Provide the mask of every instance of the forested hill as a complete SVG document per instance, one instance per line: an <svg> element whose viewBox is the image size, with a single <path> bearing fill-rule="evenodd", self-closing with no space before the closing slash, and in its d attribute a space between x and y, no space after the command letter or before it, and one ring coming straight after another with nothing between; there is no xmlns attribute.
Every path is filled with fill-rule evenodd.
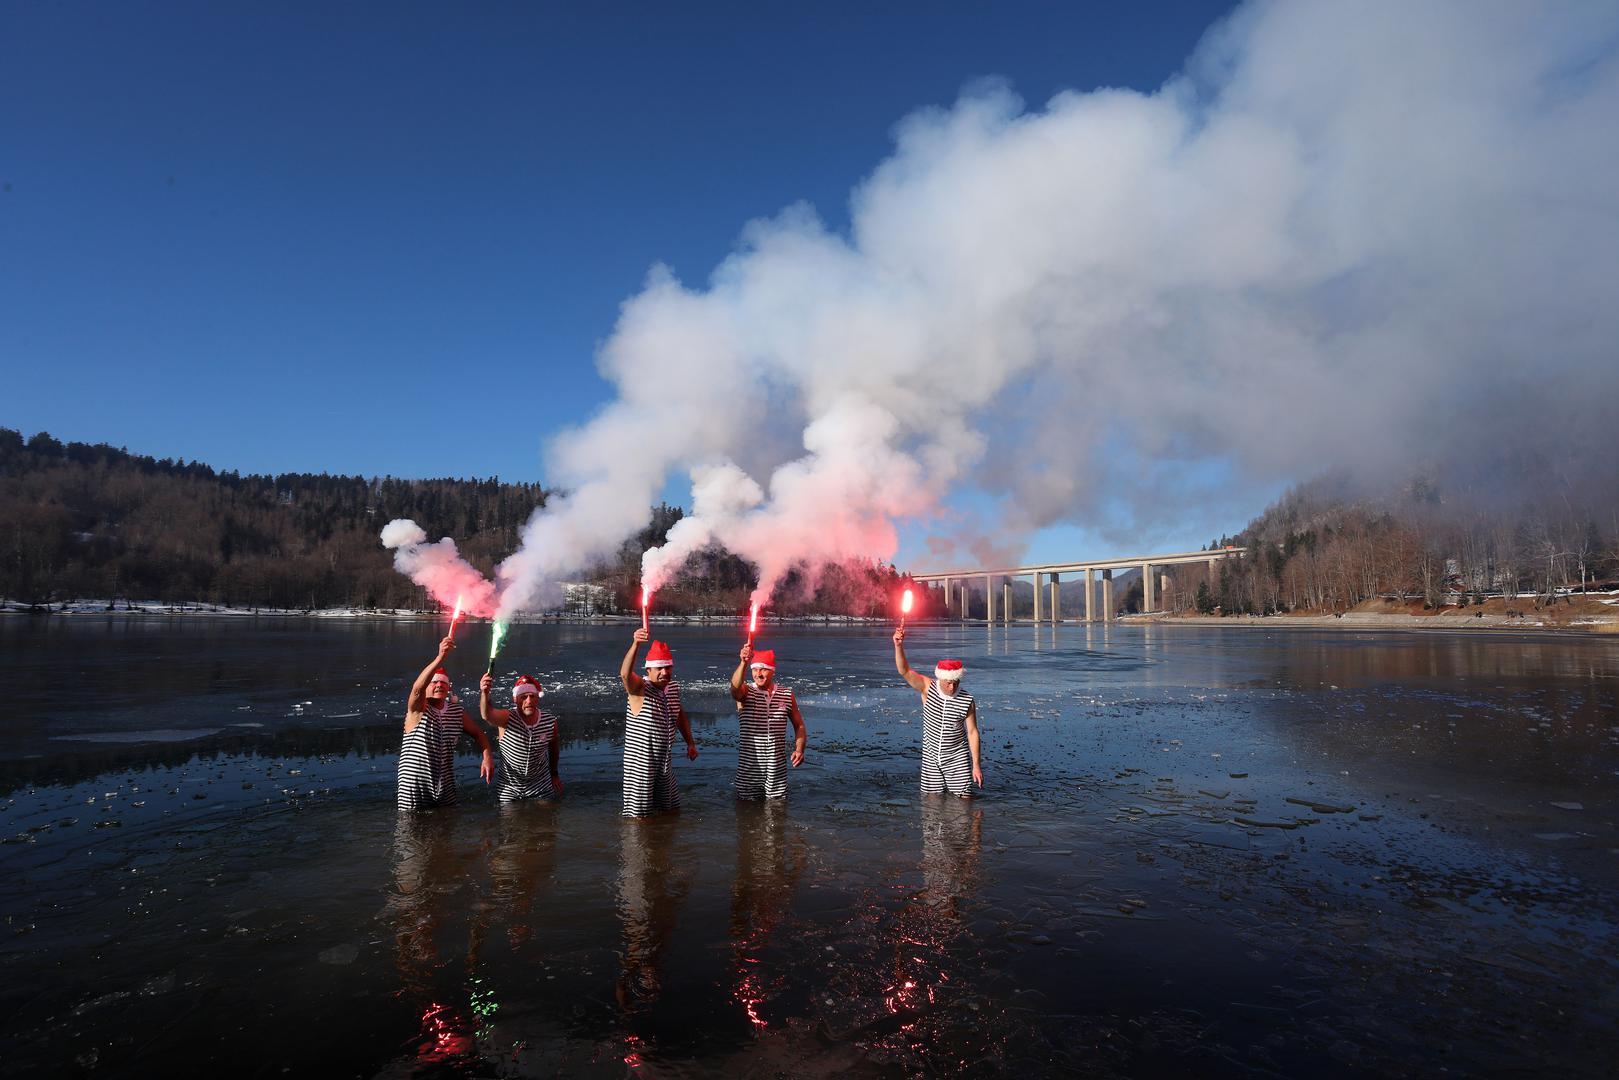
<svg viewBox="0 0 1619 1080"><path fill-rule="evenodd" d="M1542 469L1529 481L1483 490L1425 475L1397 489L1370 492L1341 476L1323 477L1292 489L1229 541L1251 551L1240 563L1223 564L1217 582L1180 600L1206 611L1263 614L1280 611L1342 611L1373 598L1419 599L1429 608L1530 592L1549 597L1569 588L1610 587L1619 579L1619 489L1611 463L1575 484L1564 470Z"/></svg>
<svg viewBox="0 0 1619 1080"><path fill-rule="evenodd" d="M318 474L244 475L204 465L134 454L108 445L60 441L42 432L26 439L17 431L0 427L0 596L29 603L95 597L191 601L278 608L429 607L422 591L394 570L377 534L393 517L412 517L433 537L453 535L467 558L486 572L517 545L517 530L548 495L538 484L448 479L411 480Z"/></svg>
<svg viewBox="0 0 1619 1080"><path fill-rule="evenodd" d="M318 474L242 475L191 462L152 458L103 444L63 443L42 432L26 439L16 431L0 427L0 599L32 605L88 599L217 603L230 606L303 610L338 607L432 609L430 598L395 569L378 536L384 524L400 516L415 520L431 537L452 536L467 559L486 574L517 547L519 529L549 494L538 485L451 479L411 480ZM885 614L905 582L893 567L865 559L846 564L794 571L777 590L770 607L779 614ZM758 579L754 566L717 546L699 553L659 594L659 608L668 613L742 612ZM664 504L649 509L649 524L588 574L597 586L578 602L593 611L636 609L642 552L664 542L682 509Z"/></svg>

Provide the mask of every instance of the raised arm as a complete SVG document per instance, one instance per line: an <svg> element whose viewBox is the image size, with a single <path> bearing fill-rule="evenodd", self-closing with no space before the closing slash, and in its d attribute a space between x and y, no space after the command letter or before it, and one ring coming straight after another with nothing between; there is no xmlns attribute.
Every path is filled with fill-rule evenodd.
<svg viewBox="0 0 1619 1080"><path fill-rule="evenodd" d="M493 684L492 674L487 673L482 676L480 683L479 716L486 722L494 726L498 732L504 729L510 718L510 710L491 707L490 696Z"/></svg>
<svg viewBox="0 0 1619 1080"><path fill-rule="evenodd" d="M807 736L807 732L796 699L796 695L792 696L790 703L789 715L795 732L795 745L790 759L792 767L798 767L804 759Z"/></svg>
<svg viewBox="0 0 1619 1080"><path fill-rule="evenodd" d="M425 706L425 691L432 676L443 664L449 652L455 648L453 640L447 636L441 640L437 654L426 666L414 681L407 700L407 714L420 713ZM407 724L407 730L414 725Z"/></svg>
<svg viewBox="0 0 1619 1080"><path fill-rule="evenodd" d="M635 662L641 645L649 639L649 632L641 627L634 631L632 643L621 664L620 677L626 690L631 696L638 697L644 694L644 682L635 670Z"/></svg>
<svg viewBox="0 0 1619 1080"><path fill-rule="evenodd" d="M893 636L895 651L895 660L896 670L911 688L925 694L929 680L911 669L902 646L906 631L902 628L896 630Z"/></svg>
<svg viewBox="0 0 1619 1080"><path fill-rule="evenodd" d="M976 713L976 701L969 708L965 723L966 734L972 762L972 778L975 785L982 789L983 783L980 761L980 735Z"/></svg>
<svg viewBox="0 0 1619 1080"><path fill-rule="evenodd" d="M746 643L741 649L739 663L731 677L730 683L731 695L736 701L741 702L745 700L748 694L744 681L745 672L753 654L751 643Z"/></svg>

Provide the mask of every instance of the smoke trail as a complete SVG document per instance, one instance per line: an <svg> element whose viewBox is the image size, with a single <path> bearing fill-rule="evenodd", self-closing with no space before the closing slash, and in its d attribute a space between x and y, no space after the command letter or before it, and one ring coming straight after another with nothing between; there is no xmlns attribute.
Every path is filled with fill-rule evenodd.
<svg viewBox="0 0 1619 1080"><path fill-rule="evenodd" d="M494 614L498 604L495 586L476 569L461 558L454 540L448 537L429 545L426 533L413 520L395 519L382 529L381 538L383 546L394 551L394 567L425 589L440 604L450 608L460 596L463 615L486 617Z"/></svg>
<svg viewBox="0 0 1619 1080"><path fill-rule="evenodd" d="M536 604L545 585L610 553L641 525L671 471L697 469L694 514L645 565L651 579L665 579L694 546L715 540L760 564L762 593L794 562L894 555L897 520L942 521L941 546L1007 552L1031 529L1068 521L1139 536L1196 502L1241 500L1270 485L1335 466L1379 476L1507 439L1533 456L1588 432L1587 459L1614 459L1604 415L1619 402L1619 312L1610 284L1619 278L1619 61L1619 7L1435 1L1422 4L1251 3L1211 33L1182 73L1153 94L1116 90L1065 93L1030 111L1002 84L979 84L949 109L922 109L895 128L895 149L853 193L848 231L831 231L805 206L751 224L704 289L685 286L660 267L628 302L598 361L618 398L548 449L553 482L572 492L535 515L499 575L503 615ZM953 505L959 490L999 498L990 531Z"/></svg>

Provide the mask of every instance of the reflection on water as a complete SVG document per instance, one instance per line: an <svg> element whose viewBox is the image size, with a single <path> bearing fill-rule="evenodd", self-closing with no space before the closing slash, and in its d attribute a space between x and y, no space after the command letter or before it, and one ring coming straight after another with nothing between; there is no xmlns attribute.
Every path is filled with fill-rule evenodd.
<svg viewBox="0 0 1619 1080"><path fill-rule="evenodd" d="M465 877L465 847L454 842L455 809L398 815L393 848L393 885L386 911L392 924L401 998L421 1017L413 1059L415 1068L429 1068L473 1060L475 1048L472 1019L457 1003L460 996L453 977L444 977L453 957L467 957L469 944L442 940L445 925L458 926L456 903L464 901L458 887Z"/></svg>
<svg viewBox="0 0 1619 1080"><path fill-rule="evenodd" d="M621 1012L626 1064L636 1065L640 1060L641 1049L650 1036L644 1023L663 991L663 960L691 884L692 870L675 859L672 851L681 820L676 814L647 819L624 819L620 829L620 851L617 884L617 906L622 929L621 968L615 994Z"/></svg>
<svg viewBox="0 0 1619 1080"><path fill-rule="evenodd" d="M771 953L772 939L788 914L796 884L806 865L802 840L795 836L790 841L786 829L788 809L786 800L736 800L736 864L731 906L730 935L733 952L734 998L741 1006L749 1024L760 1034L771 1025L762 1013L764 1003L781 991L789 975L778 954Z"/></svg>
<svg viewBox="0 0 1619 1080"><path fill-rule="evenodd" d="M902 1021L897 1034L904 1040L916 1033L915 1020L928 1010L948 1004L952 984L967 976L952 960L955 944L964 932L963 906L974 887L982 838L983 809L972 802L948 796L923 796L921 807L921 850L922 890L910 898L899 914L890 984L883 989L885 1007ZM925 1054L927 1043L910 1042L910 1051Z"/></svg>
<svg viewBox="0 0 1619 1080"><path fill-rule="evenodd" d="M0 733L0 1042L8 1072L49 1075L282 1073L374 1076L655 1075L1222 1075L1602 1073L1618 1049L1619 975L1610 946L1619 906L1619 640L1128 626L915 627L911 643L918 666L959 655L971 669L990 787L975 801L918 797L916 698L893 677L886 630L778 633L811 725L811 753L788 802L738 803L730 797L736 723L726 687L737 638L721 630L675 629L703 756L683 769L688 804L681 815L631 823L618 819L619 629L526 627L513 646L542 658L569 735L567 800L498 807L463 757L464 805L399 819L390 798L400 692L423 642L411 632L328 626L146 625L122 635L116 625L46 633L27 648L45 667L69 668L92 637L105 678L144 686L129 705L101 711L76 682ZM182 742L56 742L61 734L217 731ZM143 682L154 655L185 655L186 680ZM27 695L9 664L0 685Z"/></svg>

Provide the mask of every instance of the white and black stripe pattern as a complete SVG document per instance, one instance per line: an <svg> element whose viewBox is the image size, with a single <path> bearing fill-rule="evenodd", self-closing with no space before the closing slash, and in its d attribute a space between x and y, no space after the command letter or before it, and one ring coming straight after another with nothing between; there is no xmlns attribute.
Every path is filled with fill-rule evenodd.
<svg viewBox="0 0 1619 1080"><path fill-rule="evenodd" d="M780 798L786 796L787 758L785 731L795 699L791 689L774 685L763 691L751 684L744 684L745 696L741 703L738 765L734 782L736 796L743 799Z"/></svg>
<svg viewBox="0 0 1619 1080"><path fill-rule="evenodd" d="M528 725L519 709L514 707L500 733L498 742L502 763L502 773L498 790L498 801L505 802L533 799L551 799L554 795L550 766L550 746L556 736L557 717L544 710L538 710L535 722Z"/></svg>
<svg viewBox="0 0 1619 1080"><path fill-rule="evenodd" d="M623 797L621 817L637 817L678 809L680 803L678 786L673 772L670 752L679 704L678 690L671 684L661 690L645 683L641 708L637 713L626 703L623 755Z"/></svg>
<svg viewBox="0 0 1619 1080"><path fill-rule="evenodd" d="M452 699L441 709L426 706L416 727L405 734L399 755L397 805L400 810L412 810L425 807L454 804L458 797L453 768L455 747L462 734L466 712L458 701Z"/></svg>
<svg viewBox="0 0 1619 1080"><path fill-rule="evenodd" d="M923 793L967 795L971 793L971 756L966 733L966 719L974 698L959 689L953 696L942 695L935 680L930 680L924 696L923 710L924 716L921 771L921 789Z"/></svg>

